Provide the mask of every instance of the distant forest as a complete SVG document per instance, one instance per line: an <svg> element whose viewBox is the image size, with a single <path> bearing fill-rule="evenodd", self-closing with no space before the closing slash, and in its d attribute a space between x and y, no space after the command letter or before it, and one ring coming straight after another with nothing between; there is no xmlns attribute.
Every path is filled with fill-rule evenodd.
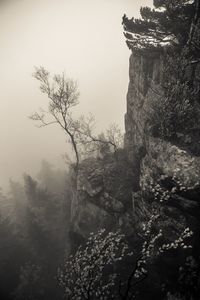
<svg viewBox="0 0 200 300"><path fill-rule="evenodd" d="M68 177L66 171L55 169L50 163L43 161L39 172L37 178L32 178L29 174L24 175L24 182L21 183L10 180L9 185L9 191L5 195L1 190L0 197L0 220L1 224L0 229L0 238L1 242L0 253L0 283L1 281L0 296L1 299L59 299L59 291L56 278L58 266L63 262L68 243L68 238L71 191L70 190L69 175Z"/></svg>

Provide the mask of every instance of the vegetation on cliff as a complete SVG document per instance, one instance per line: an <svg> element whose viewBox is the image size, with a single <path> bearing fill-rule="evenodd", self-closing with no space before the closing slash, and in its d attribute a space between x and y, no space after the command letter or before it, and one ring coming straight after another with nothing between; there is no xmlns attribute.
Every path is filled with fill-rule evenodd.
<svg viewBox="0 0 200 300"><path fill-rule="evenodd" d="M173 235L174 230L185 223L189 224L195 229L195 237L193 241L193 254L197 262L193 278L188 274L173 277L175 273L169 275L168 280L175 280L171 284L173 296L168 292L169 299L198 299L200 291L198 278L199 274L199 229L198 221L199 211L199 161L200 149L199 145L200 113L200 76L200 58L199 53L200 41L199 37L200 29L199 1L165 1L154 1L154 9L146 7L141 9L141 19L129 19L124 15L123 19L124 31L128 47L132 50L130 76L130 85L127 99L128 103L127 124L128 132L127 137L134 140L135 153L138 154L139 149L145 148L144 155L140 158L140 178L141 190L134 197L137 204L143 200L143 215L148 207L155 204L160 206L160 215L165 218L159 225L166 224L168 238ZM159 80L155 77L154 68L158 67L158 62L160 63L159 70ZM184 289L182 279L187 278ZM140 65L140 72L138 76L133 73L138 71ZM171 268L175 265L171 259ZM137 147L137 139L139 135L139 144ZM163 273L160 268L159 274ZM136 129L140 129L139 134Z"/></svg>
<svg viewBox="0 0 200 300"><path fill-rule="evenodd" d="M170 44L183 46L186 44L193 44L196 33L196 26L198 26L200 13L199 12L200 5L199 0L192 1L188 0L172 1L174 0L154 0L154 9L147 7L142 7L140 11L141 15L141 19L133 19L135 18L128 19L126 15L123 16L123 24L128 47L131 49L152 48L157 47L161 48L166 44Z"/></svg>
<svg viewBox="0 0 200 300"><path fill-rule="evenodd" d="M147 7L141 8L141 19L128 19L125 15L123 18L124 29L128 47L134 51L158 51L162 54L163 68L161 83L161 88L156 99L152 101L152 106L149 115L149 126L152 135L158 137L171 141L189 150L196 155L200 154L199 140L200 118L200 57L199 51L200 47L200 5L199 1L167 1L154 1L155 10Z"/></svg>

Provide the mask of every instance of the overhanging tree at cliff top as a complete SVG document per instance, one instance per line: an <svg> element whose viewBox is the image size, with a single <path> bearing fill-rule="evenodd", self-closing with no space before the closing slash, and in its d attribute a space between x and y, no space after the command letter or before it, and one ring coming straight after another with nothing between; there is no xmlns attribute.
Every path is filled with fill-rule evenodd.
<svg viewBox="0 0 200 300"><path fill-rule="evenodd" d="M200 77L199 73L200 55L200 0L154 0L154 9L147 7L142 7L140 11L141 13L141 19L128 19L126 15L123 16L123 21L124 33L128 47L135 52L141 52L155 50L163 54L163 62L162 75L160 78L160 85L163 91L159 95L159 101L156 96L152 101L148 117L150 133L154 136L160 137L173 142L180 146L189 147L189 150L196 154L200 154L200 149L196 142L199 138L200 126ZM160 118L161 114L164 117Z"/></svg>
<svg viewBox="0 0 200 300"><path fill-rule="evenodd" d="M167 44L167 43L174 44L184 45L192 40L195 30L197 24L199 19L200 13L200 1L198 0L190 1L192 0L154 0L153 5L154 3L155 10L148 7L142 7L140 10L141 15L141 19L128 19L126 15L123 16L124 33L127 40L127 44L130 49L147 48L156 47L160 47Z"/></svg>

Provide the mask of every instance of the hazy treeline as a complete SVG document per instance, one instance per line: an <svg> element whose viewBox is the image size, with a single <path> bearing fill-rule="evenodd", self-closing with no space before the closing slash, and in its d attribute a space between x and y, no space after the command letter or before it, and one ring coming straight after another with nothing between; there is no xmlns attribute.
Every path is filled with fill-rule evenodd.
<svg viewBox="0 0 200 300"><path fill-rule="evenodd" d="M58 298L59 292L57 284L57 270L63 260L68 244L67 238L68 234L70 214L70 186L69 177L66 171L55 169L48 162L43 161L39 172L36 179L26 174L23 179L23 183L16 182L11 180L9 184L9 191L5 194L0 190L0 283L0 299L54 299Z"/></svg>

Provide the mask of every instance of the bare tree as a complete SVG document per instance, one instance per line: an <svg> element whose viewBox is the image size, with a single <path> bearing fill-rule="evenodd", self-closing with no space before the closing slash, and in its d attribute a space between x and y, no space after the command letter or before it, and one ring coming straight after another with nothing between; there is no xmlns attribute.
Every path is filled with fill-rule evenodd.
<svg viewBox="0 0 200 300"><path fill-rule="evenodd" d="M79 166L81 158L91 154L93 152L97 151L102 145L106 145L112 148L114 153L119 148L122 140L122 135L117 125L111 125L110 127L104 135L99 135L95 136L94 131L95 119L91 114L86 117L82 116L77 119L73 117L72 112L73 108L78 105L79 93L77 84L74 80L66 78L65 74L50 76L50 73L42 67L36 68L33 77L39 81L40 85L40 91L48 96L49 101L47 110L42 109L38 112L33 113L30 117L33 120L38 122L40 127L56 124L59 125L68 137L75 155L75 168L76 180L78 175Z"/></svg>
<svg viewBox="0 0 200 300"><path fill-rule="evenodd" d="M42 67L35 68L34 76L40 83L40 89L43 93L47 95L49 100L48 111L43 110L42 109L40 113L36 112L30 116L31 119L39 122L39 127L47 126L52 124L56 124L60 126L64 131L69 138L71 144L76 158L75 169L76 173L78 172L78 168L80 160L80 157L78 149L77 130L79 125L77 121L72 118L72 108L79 103L78 99L79 97L78 86L76 82L71 79L66 78L65 74L63 73L60 75L55 75L51 79L49 72Z"/></svg>

